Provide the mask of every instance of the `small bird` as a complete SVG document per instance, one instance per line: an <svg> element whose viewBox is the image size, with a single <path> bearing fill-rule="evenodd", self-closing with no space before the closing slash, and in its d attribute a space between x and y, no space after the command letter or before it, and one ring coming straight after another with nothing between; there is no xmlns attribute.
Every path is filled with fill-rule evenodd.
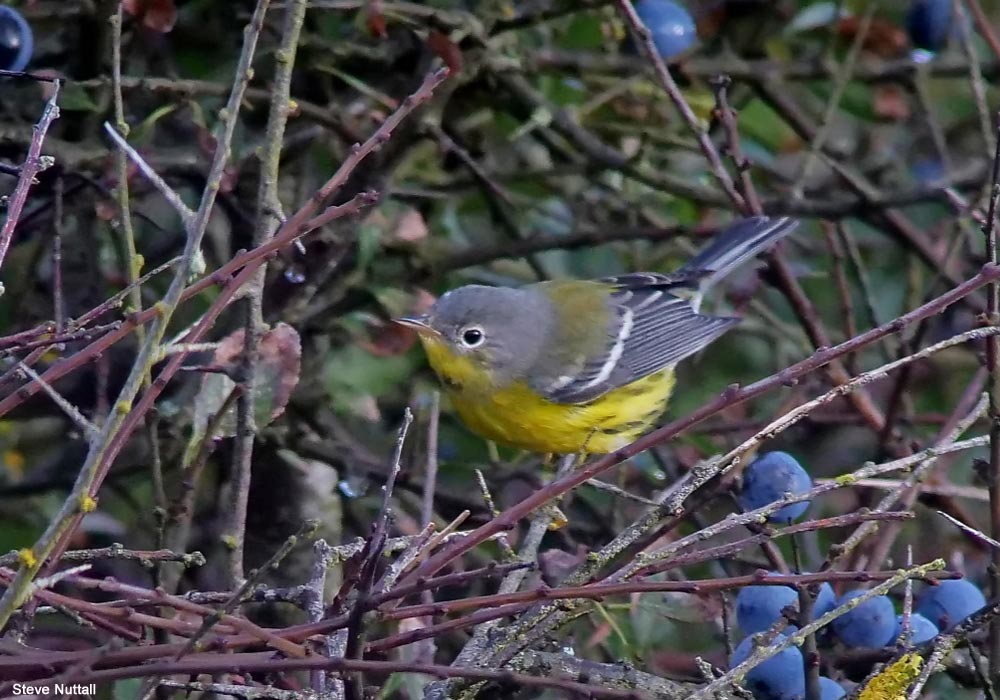
<svg viewBox="0 0 1000 700"><path fill-rule="evenodd" d="M401 318L396 321L415 329L433 368L461 419L474 432L493 442L541 453L602 454L620 449L648 430L663 412L674 388L676 363L706 347L738 322L738 318L708 316L697 312L705 289L792 231L798 222L789 218L744 218L724 230L682 268L672 274L636 273L585 281L547 281L516 288L469 285L445 293L422 316Z"/></svg>

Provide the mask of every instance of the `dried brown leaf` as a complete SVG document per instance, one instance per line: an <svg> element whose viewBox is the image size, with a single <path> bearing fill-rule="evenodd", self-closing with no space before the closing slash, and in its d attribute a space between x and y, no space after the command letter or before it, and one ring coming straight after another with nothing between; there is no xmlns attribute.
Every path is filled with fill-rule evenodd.
<svg viewBox="0 0 1000 700"><path fill-rule="evenodd" d="M461 51L457 44L452 41L448 36L441 32L433 29L429 34L427 41L429 47L445 64L454 75L460 72L463 66L463 60Z"/></svg>
<svg viewBox="0 0 1000 700"><path fill-rule="evenodd" d="M97 217L101 220L106 222L114 220L117 216L118 210L117 206L112 201L105 199L99 199L95 201L94 210Z"/></svg>
<svg viewBox="0 0 1000 700"><path fill-rule="evenodd" d="M868 51L882 58L890 58L899 56L905 51L908 45L907 36L899 26L887 20L876 18L871 21L868 32L863 41L863 48ZM854 40L861 27L861 19L857 17L845 17L837 23L837 32L841 38L849 42Z"/></svg>
<svg viewBox="0 0 1000 700"><path fill-rule="evenodd" d="M144 26L156 32L165 34L171 31L177 22L177 10L174 0L124 0L122 6L124 12L142 21Z"/></svg>
<svg viewBox="0 0 1000 700"><path fill-rule="evenodd" d="M386 38L388 34L387 27L387 23L384 15L376 3L372 3L366 12L365 21L370 34L375 38L382 39Z"/></svg>
<svg viewBox="0 0 1000 700"><path fill-rule="evenodd" d="M425 239L429 232L427 225L421 213L415 209L410 208L399 219L392 237L393 240L408 243L416 243Z"/></svg>
<svg viewBox="0 0 1000 700"><path fill-rule="evenodd" d="M370 353L379 357L389 357L405 353L413 346L417 338L416 334L412 329L393 322L383 322L379 321L372 324L369 331L369 338L359 340L359 345Z"/></svg>
<svg viewBox="0 0 1000 700"><path fill-rule="evenodd" d="M898 85L875 85L873 92L873 112L881 119L889 121L907 121L910 116L910 106L906 95Z"/></svg>
<svg viewBox="0 0 1000 700"><path fill-rule="evenodd" d="M264 427L282 414L299 379L301 367L301 347L298 333L291 326L281 323L264 333L260 339L254 398L254 411L257 427ZM245 332L241 329L221 340L217 345L210 366L219 371L206 373L202 379L202 387L195 401L195 414L194 423L198 432L203 431L236 385L230 376L241 361ZM235 411L231 409L220 423L218 433L212 437L234 436L236 429Z"/></svg>

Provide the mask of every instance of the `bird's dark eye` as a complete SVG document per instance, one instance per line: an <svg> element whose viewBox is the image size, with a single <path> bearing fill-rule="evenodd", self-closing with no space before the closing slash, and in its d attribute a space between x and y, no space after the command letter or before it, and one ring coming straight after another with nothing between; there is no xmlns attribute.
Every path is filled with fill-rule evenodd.
<svg viewBox="0 0 1000 700"><path fill-rule="evenodd" d="M485 336L482 330L476 327L472 327L464 330L461 336L462 343L467 347L472 348L479 346L484 341Z"/></svg>

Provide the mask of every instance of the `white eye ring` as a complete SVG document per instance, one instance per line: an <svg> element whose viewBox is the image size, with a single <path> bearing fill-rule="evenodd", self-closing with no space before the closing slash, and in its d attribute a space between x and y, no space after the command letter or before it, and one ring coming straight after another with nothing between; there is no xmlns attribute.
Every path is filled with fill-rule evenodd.
<svg viewBox="0 0 1000 700"><path fill-rule="evenodd" d="M477 326L468 326L461 330L459 338L461 343L467 348L474 348L478 347L484 343L486 338L485 334L482 328Z"/></svg>

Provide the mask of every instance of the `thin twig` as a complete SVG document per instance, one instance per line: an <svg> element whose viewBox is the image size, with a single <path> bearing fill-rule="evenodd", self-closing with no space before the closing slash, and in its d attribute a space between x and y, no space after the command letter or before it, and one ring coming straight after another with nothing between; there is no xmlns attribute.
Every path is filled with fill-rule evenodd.
<svg viewBox="0 0 1000 700"><path fill-rule="evenodd" d="M404 413L403 422L399 430L387 480L383 488L383 498L380 510L375 520L372 534L361 555L361 570L357 588L358 594L348 618L346 648L344 654L345 659L362 659L364 648L363 631L361 625L368 602L374 591L376 571L387 539L394 485L401 468L402 453L408 430L413 420L413 414L408 407ZM363 696L363 677L361 672L347 676L344 680L345 697L351 700L361 700Z"/></svg>
<svg viewBox="0 0 1000 700"><path fill-rule="evenodd" d="M118 544L113 544L108 547L95 549L69 550L60 557L59 562L91 562L113 560L129 560L139 562L145 566L161 561L173 561L181 563L185 567L205 565L205 558L201 553L196 551L188 553L171 551L167 549L159 550L129 550ZM0 567L6 567L16 565L18 561L17 552L0 556Z"/></svg>
<svg viewBox="0 0 1000 700"><path fill-rule="evenodd" d="M989 375L987 388L988 394L988 414L990 422L989 479L990 503L990 533L993 539L1000 539L1000 337L994 336L986 340L985 367ZM998 243L996 229L996 221L1000 191L1000 136L997 136L991 181L992 189L986 222L982 229L985 238L986 260L995 263L998 259ZM994 686L1000 686L1000 618L991 620L989 638L989 667ZM987 287L987 305L985 322L994 327L1000 326L1000 286L995 281ZM991 548L991 593L994 598L1000 597L1000 549ZM1000 131L1000 118L996 127Z"/></svg>
<svg viewBox="0 0 1000 700"><path fill-rule="evenodd" d="M1000 543L996 540L977 529L962 522L950 515L939 510L935 510L936 513L950 522L960 529L976 539L989 545L994 548L1000 549Z"/></svg>
<svg viewBox="0 0 1000 700"><path fill-rule="evenodd" d="M127 155L129 159L155 188L159 191L179 216L185 228L190 228L196 217L196 212L186 205L181 197L147 162L144 157L125 140L128 130L123 133L120 132L120 126L116 127L109 123L104 123L104 131L116 145L121 156ZM127 180L123 180L118 187L127 187ZM127 204L128 190L124 189L124 194ZM128 210L122 210L123 218Z"/></svg>
<svg viewBox="0 0 1000 700"><path fill-rule="evenodd" d="M53 163L53 159L40 155L46 135L53 121L59 117L58 99L60 91L61 81L55 79L51 84L52 93L47 101L40 118L34 127L27 155L20 168L18 180L13 193L9 197L6 209L6 216L0 230L0 266L1 268L11 243L31 186L35 183L36 175ZM3 292L2 284L0 285L0 296Z"/></svg>
<svg viewBox="0 0 1000 700"><path fill-rule="evenodd" d="M912 508L923 488L928 475L937 463L937 459L928 459L917 466L910 475L899 484L896 490L882 497L875 507L876 512L900 508L907 509ZM953 425L946 425L933 444L940 445L953 443L976 423L986 411L987 397L980 395L978 400L964 416L959 412L966 410L965 401L956 406L957 418ZM870 559L872 567L882 557L888 556L893 543L901 530L898 526L890 524L881 531L880 539L872 549ZM855 547L875 529L871 527L863 525L842 542L840 552L836 559L842 559L845 554ZM979 387L975 382L971 388L980 391ZM974 393L971 398L976 398Z"/></svg>
<svg viewBox="0 0 1000 700"><path fill-rule="evenodd" d="M64 207L64 180L61 176L55 180L54 191L54 196L52 260L53 313L54 325L54 335L60 335L65 330L65 303L63 291L63 270L62 251L63 237L65 230Z"/></svg>
<svg viewBox="0 0 1000 700"><path fill-rule="evenodd" d="M434 501L437 481L438 463L438 440L440 409L440 392L434 391L431 396L427 429L427 434L425 479L421 510L421 523L427 525L433 521L434 513Z"/></svg>
<svg viewBox="0 0 1000 700"><path fill-rule="evenodd" d="M138 256L129 200L128 165L128 157L125 149L130 148L125 140L129 132L129 126L126 120L122 90L122 28L124 9L124 3L120 3L116 12L110 18L112 29L111 45L112 49L112 91L115 125L113 133L120 138L115 139L119 146L115 151L115 164L117 181L115 190L118 208L118 213L125 250L126 275L130 286L128 314L142 310L142 296L139 281L142 264ZM140 326L137 330L137 337L141 344L143 337L143 330ZM137 163L144 162L139 157Z"/></svg>
<svg viewBox="0 0 1000 700"><path fill-rule="evenodd" d="M244 309L244 326L243 345L238 372L243 390L237 399L236 414L236 428L229 482L225 491L228 495L226 531L228 574L232 586L243 579L247 508L251 484L251 472L254 444L258 430L255 412L257 401L257 371L260 341L265 329L263 314L263 295L267 266L266 259L256 270L247 285L243 299ZM256 217L253 238L254 247L258 247L271 239L281 222L282 205L278 195L280 162L286 125L291 107L291 79L300 34L306 12L307 0L295 0L286 6L285 19L280 46L275 53L277 68L271 84L272 94L263 148Z"/></svg>
<svg viewBox="0 0 1000 700"><path fill-rule="evenodd" d="M31 368L20 361L17 366L19 370L41 386L43 390L73 423L79 428L86 438L91 439L98 434L98 429L74 406L45 381Z"/></svg>

